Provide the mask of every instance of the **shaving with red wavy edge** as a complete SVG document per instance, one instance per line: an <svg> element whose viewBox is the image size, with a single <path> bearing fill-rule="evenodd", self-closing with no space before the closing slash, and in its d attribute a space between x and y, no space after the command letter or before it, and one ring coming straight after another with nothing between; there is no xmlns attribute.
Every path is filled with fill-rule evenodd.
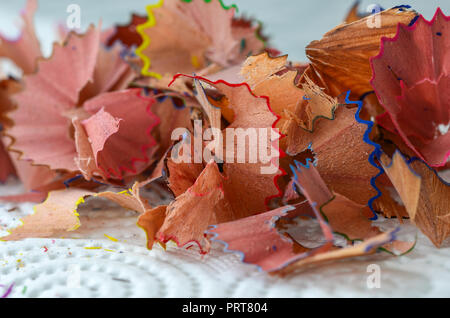
<svg viewBox="0 0 450 318"><path fill-rule="evenodd" d="M158 124L159 120L151 111L151 107L155 101L141 96L141 89L130 89L129 90L106 93L89 100L84 104L84 108L91 116L81 123L91 144L96 165L104 175L109 175L119 179L127 175L136 175L143 171L149 164L156 147L156 142L151 135L153 128Z"/></svg>
<svg viewBox="0 0 450 318"><path fill-rule="evenodd" d="M225 184L224 189L235 195L231 203L236 210L247 211L246 213L258 213L267 208L268 201L273 198L281 197L281 191L278 187L276 179L286 173L279 167L279 159L283 157L284 153L279 147L279 140L284 137L276 131L276 126L280 118L271 108L269 98L264 96L256 97L247 83L237 84L230 84L222 80L212 82L205 78L197 76L190 77L199 80L213 87L226 98L228 104L234 115L233 119L228 126L224 127L222 144L226 149L226 128L238 130L256 129L258 140L263 139L267 144L265 156L269 158L258 157L254 163L248 163L250 156L251 145L245 144L245 148L239 149L239 140L235 136L233 144L235 150L231 158L227 157L227 152L225 148L219 157L223 162L223 168L228 180ZM258 131L259 127L267 129L268 136L264 139L262 135L266 133ZM249 158L241 164L238 155L245 155L244 159ZM181 76L189 76L179 74L174 78L174 82ZM247 200L257 194L257 200ZM233 163L227 163L227 158L231 159ZM268 172L262 173L265 168Z"/></svg>
<svg viewBox="0 0 450 318"><path fill-rule="evenodd" d="M430 165L435 167L444 165L450 155L450 135L448 128L450 121L450 62L448 57L450 30L450 17L444 15L442 11L438 9L433 19L429 22L421 16L412 27L408 27L400 24L395 37L391 39L383 38L381 47L380 54L372 59L373 77L371 83L387 115L382 116L377 118L380 125L399 134L408 147L418 156Z"/></svg>
<svg viewBox="0 0 450 318"><path fill-rule="evenodd" d="M223 177L219 171L216 163L210 163L205 167L200 163L177 163L172 159L167 160L168 177L169 185L176 197L174 202L166 207L158 207L140 217L139 225L146 230L148 239L148 248L152 247L155 240L164 244L171 240L176 242L180 246L185 246L189 243L196 242L200 247L202 252L209 249L209 245L204 239L203 232L211 225L216 223L219 218L224 222L231 221L266 211L270 200L281 195L276 183L276 178L283 173L274 162L280 155L276 146L279 135L273 140L266 138L267 147L271 152L272 160L268 162L261 161L254 163L238 162L239 145L236 139L231 143L234 149L233 158L226 157L228 149L225 141L216 144L213 150L215 155L220 156L217 147L224 147L222 158ZM278 119L272 112L267 98L255 97L247 84L239 84L233 85L223 81L213 82L201 77L192 77L197 83L197 89L202 89L200 98L207 104L206 91L199 85L200 81L213 87L227 98L234 115L233 121L223 130L225 136L226 129L251 129L266 128L271 132ZM195 151L191 142L187 147L182 147L179 155L192 159ZM275 168L273 172L266 175L262 173L262 169L268 165ZM246 145L241 151L245 152L246 158L250 158L250 146ZM195 137L191 135L180 142L187 140L191 141ZM213 105L205 106L207 110L214 109Z"/></svg>

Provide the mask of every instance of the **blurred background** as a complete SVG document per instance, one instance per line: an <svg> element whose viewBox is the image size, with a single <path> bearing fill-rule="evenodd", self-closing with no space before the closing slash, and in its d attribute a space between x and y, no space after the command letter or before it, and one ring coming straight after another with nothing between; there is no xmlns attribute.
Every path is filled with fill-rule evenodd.
<svg viewBox="0 0 450 318"><path fill-rule="evenodd" d="M254 17L265 24L265 33L271 37L273 46L283 52L289 54L290 60L301 61L306 60L304 48L311 40L320 39L324 33L340 23L356 0L233 0L224 0L225 4L237 4L240 13L250 17ZM97 23L101 18L105 28L115 23L125 23L129 21L131 12L144 14L146 4L156 3L156 0L39 0L39 7L36 18L37 31L42 43L44 54L49 55L51 51L51 46L56 34L56 24L65 22L69 14L65 11L70 4L78 4L81 8L81 16L82 28L86 28L91 23ZM389 0L362 0L360 6L360 10L365 12L370 4L379 4L384 8L388 8L402 4L409 4L417 11L423 14L427 19L431 19L437 7L441 7L446 15L450 15L450 0L412 0L406 3ZM26 1L22 0L6 1L8 0L0 0L0 33L13 37L18 35L18 16Z"/></svg>

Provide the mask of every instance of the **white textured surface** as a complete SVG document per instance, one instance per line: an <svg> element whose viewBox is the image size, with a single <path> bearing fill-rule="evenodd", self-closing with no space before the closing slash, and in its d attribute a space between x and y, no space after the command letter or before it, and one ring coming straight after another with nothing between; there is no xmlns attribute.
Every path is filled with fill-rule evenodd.
<svg viewBox="0 0 450 318"><path fill-rule="evenodd" d="M60 234L54 239L31 239L19 242L0 242L0 286L0 295L14 282L14 287L9 297L382 297L410 297L425 296L450 297L450 244L439 250L420 234L417 248L409 255L397 258L382 254L342 261L310 269L286 278L271 277L256 270L253 266L240 263L238 256L221 252L220 245L216 246L210 255L201 256L194 250L184 250L172 247L165 251L158 247L149 252L145 247L145 234L135 225L136 214L121 209L111 204L92 199L80 209L82 226L77 232ZM8 211L15 205L4 204L0 206L0 234L3 235L8 227L17 225L19 218L31 212L31 204L20 205L16 211ZM368 289L366 282L369 275L366 267L371 264L378 264L381 268L381 289ZM80 285L77 289L70 286L71 273L78 267L80 275ZM17 191L17 186L0 186L0 193ZM106 238L104 234L117 238L120 242L114 242Z"/></svg>

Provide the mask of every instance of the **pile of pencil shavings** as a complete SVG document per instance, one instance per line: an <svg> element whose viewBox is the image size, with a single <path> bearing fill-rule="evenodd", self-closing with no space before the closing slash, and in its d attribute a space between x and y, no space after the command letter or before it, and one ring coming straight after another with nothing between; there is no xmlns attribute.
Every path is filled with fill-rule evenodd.
<svg viewBox="0 0 450 318"><path fill-rule="evenodd" d="M399 239L398 232L404 219L408 219L438 247L450 234L450 186L444 179L450 166L450 19L439 8L430 22L407 6L400 6L362 17L356 5L343 23L306 47L309 63L295 63L270 46L260 24L237 14L236 6L227 6L220 0L163 0L147 7L147 16L133 15L130 23L103 30L100 25L92 26L83 34L61 28L51 56L44 59L32 24L37 2L29 0L22 14L22 35L16 40L1 38L0 57L12 61L22 72L20 79L4 74L0 84L0 122L2 126L0 149L0 180L5 181L11 174L20 179L27 192L0 198L9 202L36 202L35 213L23 219L23 225L12 230L4 241L53 236L64 231L74 231L81 225L76 209L87 197L108 199L139 214L138 224L147 234L149 250L156 243L163 245L173 240L180 248L196 245L201 253L208 253L212 242L224 243L226 251L240 253L243 262L256 265L264 271L284 275L307 265L379 252L401 255L412 250L416 242ZM155 185L163 186L172 197L170 204L161 205L146 198L143 190ZM322 234L307 246L295 237L305 222L313 222ZM373 222L380 217L397 218L398 228L385 232Z"/></svg>

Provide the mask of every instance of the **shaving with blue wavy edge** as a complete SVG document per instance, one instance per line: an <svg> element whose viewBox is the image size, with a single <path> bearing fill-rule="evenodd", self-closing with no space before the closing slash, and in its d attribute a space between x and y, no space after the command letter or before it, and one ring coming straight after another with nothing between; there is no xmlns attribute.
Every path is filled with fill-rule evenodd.
<svg viewBox="0 0 450 318"><path fill-rule="evenodd" d="M64 29L49 58L43 58L33 20L38 0L29 0L21 14L22 24L21 34L16 40L0 35L0 57L20 68L20 77L0 68L0 181L8 188L12 179L20 182L23 188L13 195L0 195L0 201L17 204L25 202L35 202L34 213L22 219L19 227L7 229L3 241L62 236L66 232L76 232L81 225L78 209L85 201L105 200L135 212L136 224L142 231L149 253L156 247L193 249L204 255L217 248L239 255L242 261L264 272L285 276L342 259L350 259L369 254L376 258L395 257L413 253L419 237L441 248L450 237L450 57L449 51L450 19L439 7L430 22L407 4L387 9L375 6L370 13L361 13L357 1L340 24L306 47L307 61L291 61L287 52L278 51L263 31L261 23L242 14L235 5L223 0L161 0L146 7L144 15L132 14L127 24L116 24L110 30L94 23L83 33ZM405 236L404 229L416 227L420 235Z"/></svg>

